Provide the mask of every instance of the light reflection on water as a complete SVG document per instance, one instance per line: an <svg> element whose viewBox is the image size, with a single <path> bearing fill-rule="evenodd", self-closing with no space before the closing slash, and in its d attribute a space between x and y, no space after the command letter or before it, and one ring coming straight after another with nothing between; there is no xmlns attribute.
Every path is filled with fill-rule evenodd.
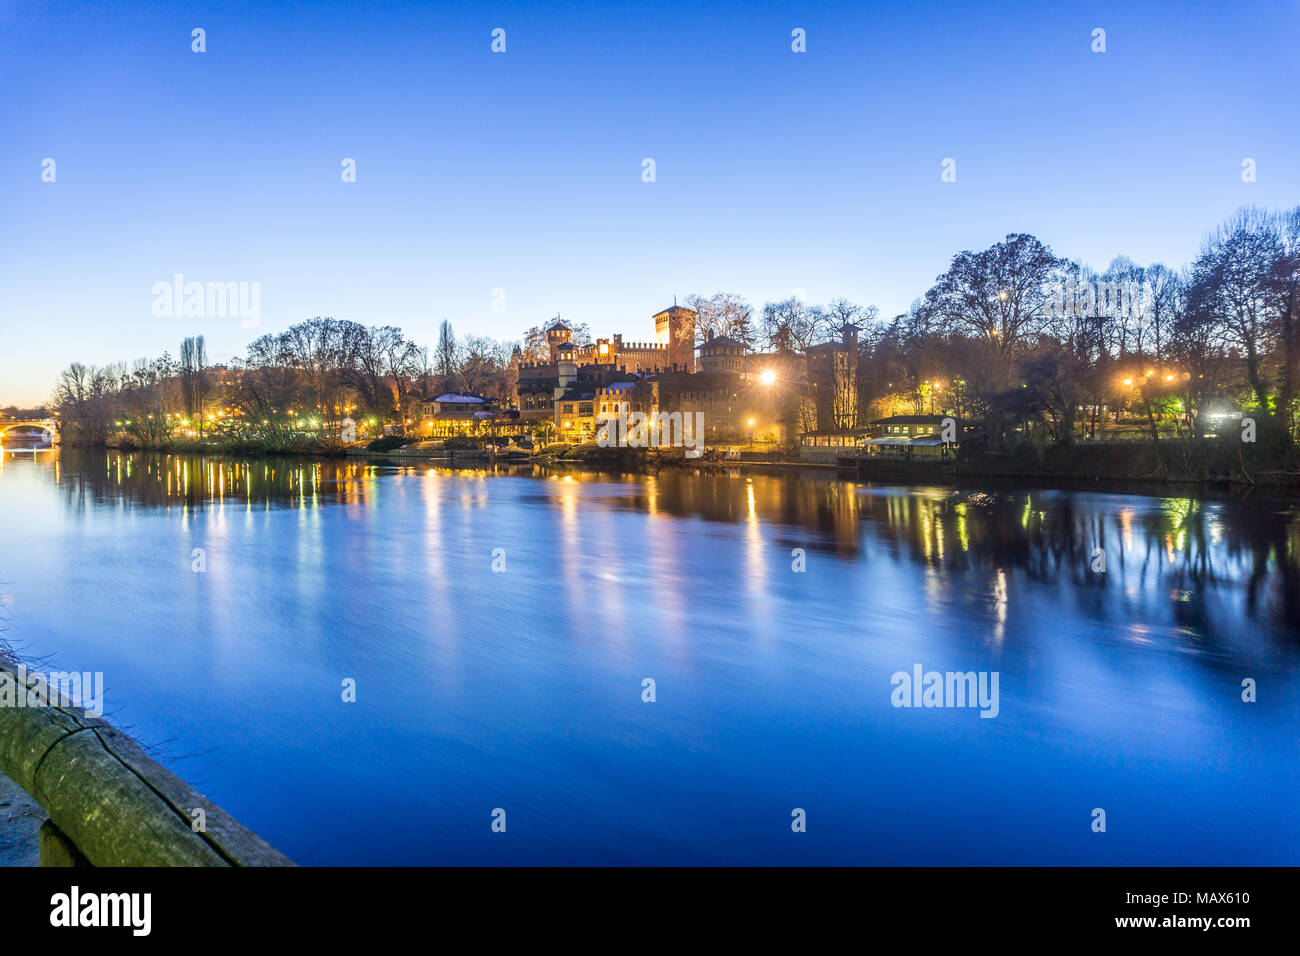
<svg viewBox="0 0 1300 956"><path fill-rule="evenodd" d="M496 473L361 461L241 460L63 451L3 456L0 472L0 584L7 637L23 653L106 674L110 716L163 750L171 766L295 858L308 863L524 862L1297 863L1297 590L1296 519L1286 504L1047 490L875 486L816 477L668 472L641 476L600 476L526 468ZM890 707L890 675L918 663L927 669L1000 671L1000 714ZM508 809L507 835L489 831L492 808ZM790 833L791 808L808 810L808 833ZM358 703L340 702L342 678L358 680ZM1108 833L1089 831L1092 808L1107 809ZM1259 702L1241 703L1241 680L1257 681ZM656 679L657 702L641 702L642 678ZM1089 570L1095 548L1105 548L1106 574ZM495 548L504 549L505 573L491 572ZM192 572L194 548L203 549L206 572ZM792 571L797 549L805 550L806 572Z"/></svg>

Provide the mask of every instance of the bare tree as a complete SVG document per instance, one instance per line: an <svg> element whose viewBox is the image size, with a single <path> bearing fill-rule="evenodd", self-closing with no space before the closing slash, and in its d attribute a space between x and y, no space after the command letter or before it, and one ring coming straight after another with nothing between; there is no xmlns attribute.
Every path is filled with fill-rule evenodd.
<svg viewBox="0 0 1300 956"><path fill-rule="evenodd" d="M1285 303L1278 286L1277 277L1285 256L1285 246L1279 231L1277 217L1254 208L1240 211L1206 239L1201 253L1192 265L1192 279L1198 304L1219 325L1227 339L1245 356L1247 378L1263 413L1269 412L1269 353L1280 340Z"/></svg>
<svg viewBox="0 0 1300 956"><path fill-rule="evenodd" d="M534 326L526 330L521 350L521 360L530 363L546 363L549 359L549 344L545 330L542 326Z"/></svg>
<svg viewBox="0 0 1300 956"><path fill-rule="evenodd" d="M440 324L438 341L435 350L435 366L437 374L448 380L457 372L457 348L456 339L450 322L445 319Z"/></svg>
<svg viewBox="0 0 1300 956"><path fill-rule="evenodd" d="M184 410L188 419L197 421L197 430L201 436L204 424L204 408L207 391L205 373L207 358L203 336L185 338L181 343L180 354L180 376Z"/></svg>
<svg viewBox="0 0 1300 956"><path fill-rule="evenodd" d="M964 251L957 254L949 267L927 294L927 301L937 316L950 323L953 329L985 338L997 344L1004 356L1012 354L1045 328L1049 315L1049 297L1061 281L1064 264L1045 244L1029 234L1013 234L990 248L978 252Z"/></svg>
<svg viewBox="0 0 1300 956"><path fill-rule="evenodd" d="M463 391L468 394L480 394L494 378L504 370L508 360L508 348L490 337L468 336L460 351L458 367L458 376Z"/></svg>
<svg viewBox="0 0 1300 956"><path fill-rule="evenodd" d="M1184 289L1184 281L1179 273L1157 262L1146 269L1146 293L1144 299L1144 317L1149 329L1149 340L1151 344L1153 357L1158 364L1166 361L1173 325L1179 312Z"/></svg>
<svg viewBox="0 0 1300 956"><path fill-rule="evenodd" d="M763 310L761 336L768 348L777 351L804 352L822 336L824 330L820 315L795 296L784 300L765 304Z"/></svg>
<svg viewBox="0 0 1300 956"><path fill-rule="evenodd" d="M380 339L385 373L392 383L393 395L399 423L404 427L406 422L407 398L411 390L411 379L418 374L420 367L420 357L419 350L414 343L406 339L398 328L389 326L372 330Z"/></svg>
<svg viewBox="0 0 1300 956"><path fill-rule="evenodd" d="M735 294L719 292L707 298L697 294L688 297L683 304L697 313L696 330L697 341L702 341L710 335L730 337L751 347L756 343L756 332L753 325L753 310L747 301Z"/></svg>

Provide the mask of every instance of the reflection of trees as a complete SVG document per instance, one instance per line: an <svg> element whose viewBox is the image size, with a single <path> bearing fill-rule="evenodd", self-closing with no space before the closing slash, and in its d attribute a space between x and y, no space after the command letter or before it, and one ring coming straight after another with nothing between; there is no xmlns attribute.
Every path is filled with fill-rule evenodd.
<svg viewBox="0 0 1300 956"><path fill-rule="evenodd" d="M1055 491L960 492L943 487L880 488L806 475L665 471L652 475L613 476L565 470L565 480L625 484L627 493L592 495L582 507L606 507L768 527L775 545L826 551L849 559L926 566L957 589L991 591L1000 579L1013 591L1023 582L1059 589L1064 611L1121 628L1150 621L1190 630L1213 646L1219 629L1240 633L1242 619L1289 631L1300 629L1300 574L1297 563L1300 530L1287 516L1270 508L1199 499L1122 497ZM379 473L451 471L420 462L400 466L338 459L316 461L294 457L236 460L198 456L61 450L58 480L73 507L84 508L88 498L133 506L202 508L220 502L266 508L371 502ZM1095 548L1105 549L1106 574L1091 570ZM546 468L510 468L513 473L548 475Z"/></svg>
<svg viewBox="0 0 1300 956"><path fill-rule="evenodd" d="M951 576L972 576L991 589L1000 571L1016 581L1058 588L1071 613L1123 627L1147 620L1187 629L1214 643L1218 624L1229 614L1287 630L1300 629L1300 573L1296 558L1299 532L1283 514L1227 502L1182 498L1117 497L1061 491L959 492L943 487L876 488L808 476L662 472L652 478L634 477L638 492L609 501L615 506L735 523L753 521L791 529L775 535L780 544L826 550L845 557L915 563ZM1104 549L1106 574L1092 571L1096 548ZM971 588L970 580L952 581L954 587ZM815 530L819 535L802 537L797 529Z"/></svg>
<svg viewBox="0 0 1300 956"><path fill-rule="evenodd" d="M247 505L259 508L313 506L325 503L362 501L366 496L366 479L376 471L374 463L339 460L313 460L291 457L239 460L205 456L93 451L65 448L59 452L57 481L70 502L83 509L88 501L113 501L144 508L185 507L199 509L218 503Z"/></svg>

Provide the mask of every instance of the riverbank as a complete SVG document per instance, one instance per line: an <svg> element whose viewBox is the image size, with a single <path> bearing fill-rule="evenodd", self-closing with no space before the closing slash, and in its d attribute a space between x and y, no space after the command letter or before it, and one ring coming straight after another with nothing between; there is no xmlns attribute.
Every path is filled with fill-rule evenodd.
<svg viewBox="0 0 1300 956"><path fill-rule="evenodd" d="M399 462L424 461L451 467L535 465L582 468L625 474L677 468L707 473L740 470L764 473L840 473L867 480L928 483L993 479L1034 483L1122 483L1129 486L1147 486L1151 492L1262 487L1277 495L1300 495L1300 473L1283 470L1266 454L1237 448L1235 458L1214 445L1201 449L1201 456L1192 456L1185 444L1163 441L1158 449L1143 443L1106 444L1084 443L1004 454L979 454L936 461L870 457L832 462L803 460L772 452L741 453L739 457L726 457L715 451L696 458L687 458L679 448L666 451L574 445L530 455L516 451L494 455L482 448L434 446L431 442L414 441L403 447L386 438L381 449L372 449L367 441L343 445L311 441L289 445L223 444L189 441L155 449L109 448L116 451L240 458L266 456L363 459Z"/></svg>
<svg viewBox="0 0 1300 956"><path fill-rule="evenodd" d="M39 865L39 829L46 816L44 812L31 797L9 778L0 773L0 866L13 867L33 867Z"/></svg>
<svg viewBox="0 0 1300 956"><path fill-rule="evenodd" d="M271 455L290 455L316 457L338 457L344 455L348 446L341 443L307 438L285 440L226 440L222 441L198 439L174 440L147 447L134 442L86 443L60 442L68 447L75 447L130 452L147 452L169 454L196 454L250 456Z"/></svg>

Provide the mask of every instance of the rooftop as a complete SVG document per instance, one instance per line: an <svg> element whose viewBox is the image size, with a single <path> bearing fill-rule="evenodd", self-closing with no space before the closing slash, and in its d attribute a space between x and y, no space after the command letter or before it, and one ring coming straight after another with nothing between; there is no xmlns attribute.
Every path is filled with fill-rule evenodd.
<svg viewBox="0 0 1300 956"><path fill-rule="evenodd" d="M946 418L952 418L956 421L955 417L950 415L897 415L875 420L870 424L877 425L941 425Z"/></svg>
<svg viewBox="0 0 1300 956"><path fill-rule="evenodd" d="M748 348L746 344L728 336L716 336L707 340L698 347L699 351L716 346Z"/></svg>

